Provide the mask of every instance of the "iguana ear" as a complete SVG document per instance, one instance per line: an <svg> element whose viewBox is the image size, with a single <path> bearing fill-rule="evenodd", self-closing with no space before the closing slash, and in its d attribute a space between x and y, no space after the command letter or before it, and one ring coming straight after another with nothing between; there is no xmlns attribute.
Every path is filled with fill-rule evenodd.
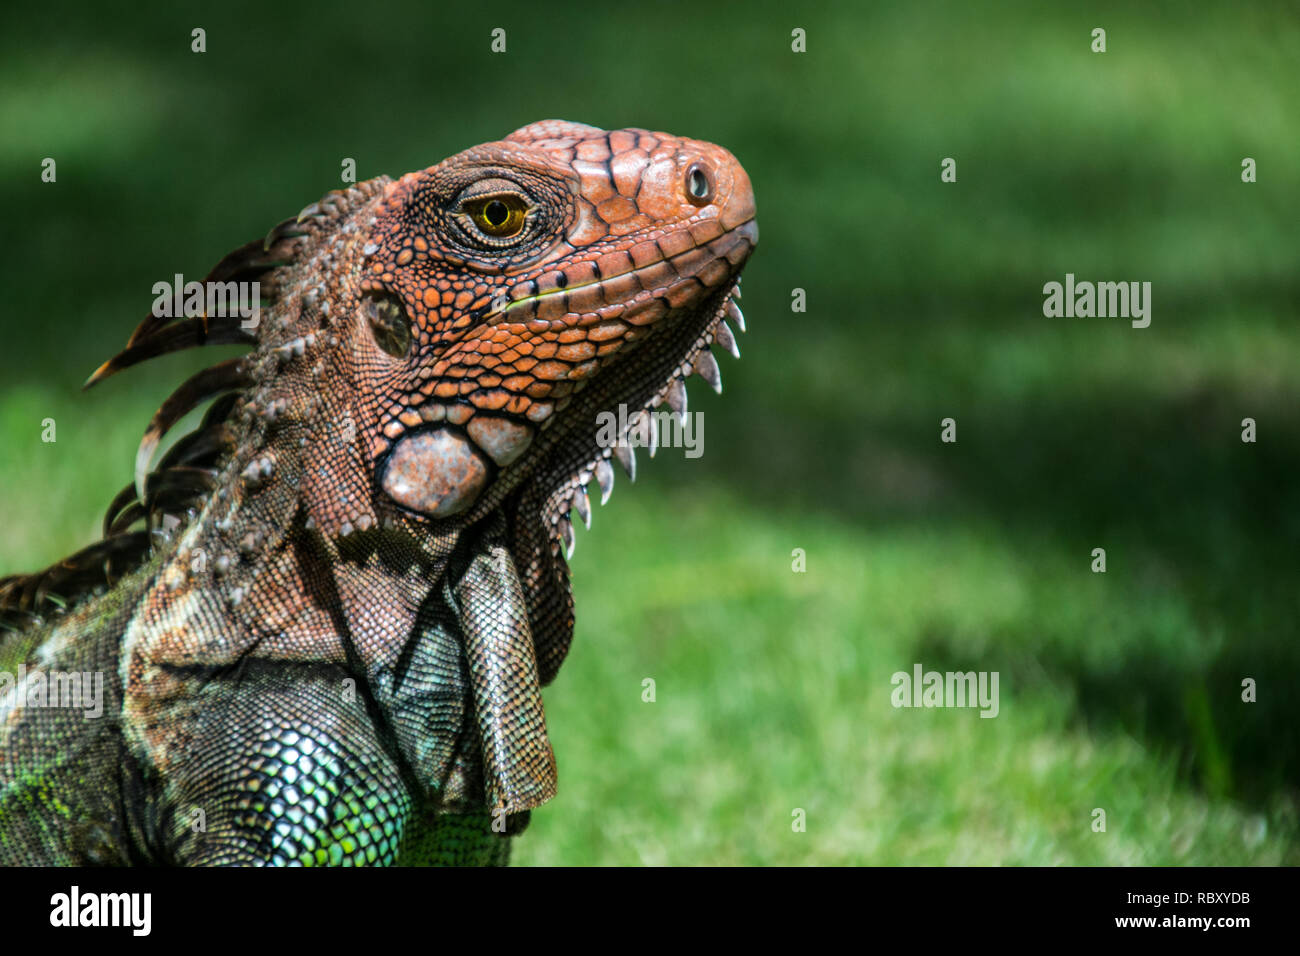
<svg viewBox="0 0 1300 956"><path fill-rule="evenodd" d="M545 505L538 482L533 482L505 502L504 508L509 529L508 540L525 599L535 650L540 683L543 687L553 681L572 641L574 626L574 605L568 568L555 531L547 523Z"/></svg>

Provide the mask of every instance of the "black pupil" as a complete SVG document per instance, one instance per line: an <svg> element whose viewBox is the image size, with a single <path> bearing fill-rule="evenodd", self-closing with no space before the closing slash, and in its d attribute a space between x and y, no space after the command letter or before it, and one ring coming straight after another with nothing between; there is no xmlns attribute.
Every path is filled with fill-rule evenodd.
<svg viewBox="0 0 1300 956"><path fill-rule="evenodd" d="M707 180L703 173L698 169L692 171L691 175L690 184L692 194L698 198L703 197L707 191Z"/></svg>
<svg viewBox="0 0 1300 956"><path fill-rule="evenodd" d="M495 227L499 227L503 225L509 217L509 211L505 203L499 200L492 200L486 206L484 210L485 217L489 224Z"/></svg>

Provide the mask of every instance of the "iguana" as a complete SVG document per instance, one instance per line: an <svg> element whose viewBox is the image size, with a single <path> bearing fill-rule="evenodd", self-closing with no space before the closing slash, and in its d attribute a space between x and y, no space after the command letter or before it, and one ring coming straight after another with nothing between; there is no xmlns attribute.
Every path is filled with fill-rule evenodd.
<svg viewBox="0 0 1300 956"><path fill-rule="evenodd" d="M735 353L739 274L758 238L750 179L728 151L708 143L633 128L615 131L545 120L396 180L384 176L332 193L220 260L207 283L259 283L262 306L255 324L242 315L146 316L122 351L92 374L88 386L150 357L212 343L252 347L189 378L158 409L139 446L135 478L109 505L101 541L39 573L0 580L0 768L0 862L11 864L315 865L503 863L530 810L556 794L556 770L540 698L567 652L575 623L567 562L575 541L570 512L589 523L588 483L595 478L603 501L612 491L614 458L634 475L633 438L654 442L649 411L663 403L684 416L688 374L721 388L711 344ZM188 412L215 397L201 423L150 466L165 432ZM617 442L600 441L598 424L624 405L632 418Z"/></svg>

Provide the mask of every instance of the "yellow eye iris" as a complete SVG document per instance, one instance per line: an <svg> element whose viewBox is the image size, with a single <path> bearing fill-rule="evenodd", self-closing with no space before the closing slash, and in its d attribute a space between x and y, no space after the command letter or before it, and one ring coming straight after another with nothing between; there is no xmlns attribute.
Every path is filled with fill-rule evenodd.
<svg viewBox="0 0 1300 956"><path fill-rule="evenodd" d="M524 226L528 208L521 197L509 194L478 197L466 204L465 210L476 227L486 235L496 238L505 238L514 236L520 233Z"/></svg>

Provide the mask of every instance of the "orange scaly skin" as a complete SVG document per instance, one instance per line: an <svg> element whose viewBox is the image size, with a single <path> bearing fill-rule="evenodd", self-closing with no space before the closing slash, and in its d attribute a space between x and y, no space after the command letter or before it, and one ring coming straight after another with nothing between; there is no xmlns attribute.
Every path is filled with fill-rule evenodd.
<svg viewBox="0 0 1300 956"><path fill-rule="evenodd" d="M743 168L720 146L664 134L543 121L395 181L382 177L329 196L219 263L213 281L260 281L267 305L254 335L230 318L146 319L121 354L96 371L91 384L148 357L208 342L248 342L253 351L192 378L159 410L142 443L136 479L109 507L104 541L41 573L0 580L0 619L26 629L0 646L0 665L105 672L107 721L87 730L56 713L0 706L0 862L338 863L501 862L530 810L555 795L556 775L539 694L566 655L574 626L566 556L574 544L569 509L589 519L586 485L595 477L605 498L613 485L612 458L632 470L631 448L598 443L597 418L626 405L644 436L648 410L664 401L685 412L684 378L693 372L721 387L711 343L732 351L738 276L757 239L753 192ZM192 406L220 394L203 425L147 472L161 435ZM120 777L113 793L91 792L85 773ZM76 776L57 756L73 746L84 756ZM61 827L63 812L87 822Z"/></svg>

